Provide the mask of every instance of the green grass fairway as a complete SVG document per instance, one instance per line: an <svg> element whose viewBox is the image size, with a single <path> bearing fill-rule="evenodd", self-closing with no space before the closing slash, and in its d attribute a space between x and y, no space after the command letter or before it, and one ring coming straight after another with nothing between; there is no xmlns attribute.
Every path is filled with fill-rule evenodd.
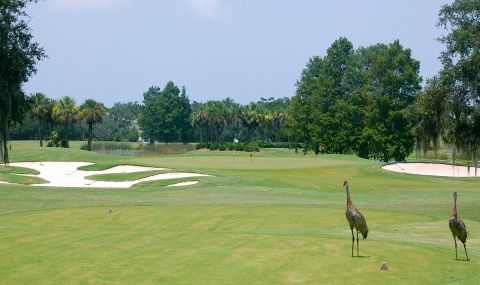
<svg viewBox="0 0 480 285"><path fill-rule="evenodd" d="M88 176L85 178L88 179L98 181L111 181L115 182L132 181L148 177L159 174L167 173L170 171L166 170L155 170L151 171L138 172L128 173L122 173L108 174L104 174Z"/></svg>
<svg viewBox="0 0 480 285"><path fill-rule="evenodd" d="M287 150L267 150L254 154L251 161L248 153L236 152L234 160L231 152L194 152L181 155L156 157L118 157L81 151L75 141L69 150L37 147L38 142L13 142L11 158L15 161L85 161L97 163L101 166L127 164L169 168L179 171L199 172L216 176L207 178L189 178L202 182L194 186L177 188L162 187L162 182L150 182L127 189L81 189L36 187L25 185L0 185L0 284L7 284L234 284L480 284L480 179L428 177L393 173L382 170L380 163L349 156L325 155L318 156L297 154ZM370 230L368 239L359 241L361 258L350 258L351 236L345 216L346 196L341 184L345 178L349 179L353 201L367 219ZM471 261L455 260L454 247L448 224L453 191L458 191L458 215L464 220L471 235L467 247ZM378 271L382 261L388 262L391 270L384 272ZM463 247L459 243L459 258L464 259Z"/></svg>

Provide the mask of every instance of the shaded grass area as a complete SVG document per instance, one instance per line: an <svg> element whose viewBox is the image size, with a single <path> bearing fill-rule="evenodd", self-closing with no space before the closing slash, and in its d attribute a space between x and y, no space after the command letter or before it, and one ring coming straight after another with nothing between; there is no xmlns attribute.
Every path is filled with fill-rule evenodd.
<svg viewBox="0 0 480 285"><path fill-rule="evenodd" d="M197 152L167 157L124 158L72 150L41 149L28 142L13 142L12 159L16 161L88 161L100 164L136 164L210 174L215 178L188 178L187 181L202 180L197 186L174 189L162 186L163 181L150 182L127 189L90 189L42 188L28 186L0 185L0 251L0 283L12 284L37 283L148 283L179 284L436 284L480 284L480 195L479 180L420 176L389 172L381 169L382 164L349 156L327 155L300 155L288 150L265 150L254 155L251 161L248 153L231 154L219 152ZM344 179L349 179L353 201L366 217L370 230L368 239L360 242L360 253L365 258L350 258L351 236L344 213L346 196L341 185ZM471 262L455 261L454 247L448 224L453 191L458 191L458 215L464 220L471 235L467 243ZM389 272L379 272L378 267L383 260L391 266ZM459 247L459 257L463 258L463 248Z"/></svg>
<svg viewBox="0 0 480 285"><path fill-rule="evenodd" d="M104 174L88 176L85 178L88 179L98 181L111 181L115 182L132 181L148 177L155 175L160 174L171 172L170 170L154 170L152 171L137 172L129 173L122 173Z"/></svg>

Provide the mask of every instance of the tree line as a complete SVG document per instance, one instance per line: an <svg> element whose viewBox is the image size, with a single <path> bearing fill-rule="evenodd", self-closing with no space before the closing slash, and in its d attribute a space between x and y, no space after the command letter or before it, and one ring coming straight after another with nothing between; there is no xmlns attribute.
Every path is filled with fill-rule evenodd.
<svg viewBox="0 0 480 285"><path fill-rule="evenodd" d="M44 145L42 140L48 140L47 146L68 147L69 139L87 140L89 150L92 140L111 141L126 141L135 142L141 139L150 143L161 142L169 143L174 142L191 142L218 143L231 142L235 139L245 142L260 140L270 142L286 141L285 125L290 99L286 98L275 99L269 98L243 105L229 98L222 100L213 100L203 103L189 100L185 87L179 88L170 80L163 89L156 86L150 87L143 95L144 99L142 104L136 102L116 103L110 108L105 107L103 103L90 99L86 100L82 105L78 106L73 98L67 96L57 100L52 99L41 93L37 93L26 98L30 107L26 114L23 124L18 124L11 130L10 137L14 139L38 139L40 146Z"/></svg>
<svg viewBox="0 0 480 285"><path fill-rule="evenodd" d="M36 93L27 98L29 109L26 113L26 118L25 120L28 124L17 125L12 131L12 138L31 139L38 139L42 148L44 139L48 139L48 146L61 147L69 147L69 139L80 130L82 131L82 138L87 138L88 149L91 150L91 143L94 137L93 130L93 126L104 121L107 110L103 104L92 99L87 99L82 105L78 106L73 98L66 96L58 100L54 100L41 93Z"/></svg>

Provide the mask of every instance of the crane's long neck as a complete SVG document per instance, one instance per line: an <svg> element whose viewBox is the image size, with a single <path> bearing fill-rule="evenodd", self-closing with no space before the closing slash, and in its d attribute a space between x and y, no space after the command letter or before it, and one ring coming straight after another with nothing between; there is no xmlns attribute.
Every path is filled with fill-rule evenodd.
<svg viewBox="0 0 480 285"><path fill-rule="evenodd" d="M453 202L453 203L451 211L451 215L457 217L457 211L456 202L456 198L454 195Z"/></svg>
<svg viewBox="0 0 480 285"><path fill-rule="evenodd" d="M345 185L345 186L347 197L347 207L349 207L353 205L352 201L351 200L350 192L348 184Z"/></svg>

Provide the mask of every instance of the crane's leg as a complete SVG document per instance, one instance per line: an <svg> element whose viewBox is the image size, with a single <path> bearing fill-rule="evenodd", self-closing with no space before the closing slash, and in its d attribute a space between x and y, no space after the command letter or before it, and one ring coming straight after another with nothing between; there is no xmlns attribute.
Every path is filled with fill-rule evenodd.
<svg viewBox="0 0 480 285"><path fill-rule="evenodd" d="M359 257L359 243L358 230L356 231L357 237L357 257Z"/></svg>
<svg viewBox="0 0 480 285"><path fill-rule="evenodd" d="M453 236L455 244L456 259L458 259L457 250L457 245L456 238L457 237Z"/></svg>
<svg viewBox="0 0 480 285"><path fill-rule="evenodd" d="M463 244L466 256L467 260L468 262L469 260L467 252L466 247L466 246L467 245Z"/></svg>
<svg viewBox="0 0 480 285"><path fill-rule="evenodd" d="M353 227L351 227L352 239L352 257L354 257L353 253L354 251L354 242L355 240L353 231Z"/></svg>

